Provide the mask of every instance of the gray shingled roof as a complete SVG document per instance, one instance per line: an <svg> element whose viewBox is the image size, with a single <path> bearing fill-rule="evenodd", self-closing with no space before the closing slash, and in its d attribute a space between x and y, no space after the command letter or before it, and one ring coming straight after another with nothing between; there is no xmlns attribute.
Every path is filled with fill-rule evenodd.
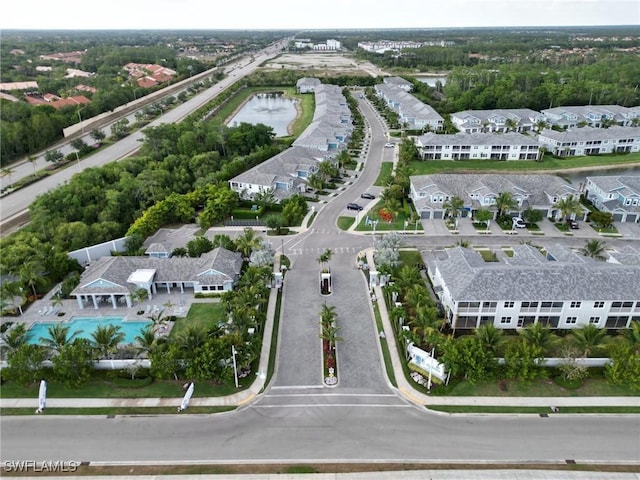
<svg viewBox="0 0 640 480"><path fill-rule="evenodd" d="M605 262L592 261L581 263L576 262L550 261L543 263L536 259L529 263L526 258L520 263L486 263L480 264L476 261L469 261L470 255L479 255L469 249L458 247L447 250L449 258L445 260L433 260L433 266L439 270L446 285L455 301L529 301L534 300L557 301L612 301L637 300L640 296L640 268L636 265L627 266Z"/></svg>
<svg viewBox="0 0 640 480"><path fill-rule="evenodd" d="M220 285L225 281L234 280L241 270L242 262L242 254L219 247L197 258L177 257L164 259L148 257L118 256L114 257L103 257L92 263L82 275L79 286L71 292L71 295L91 294L130 293L131 285L126 281L134 271L141 269L156 269L155 282L188 282L197 281L202 284L211 285ZM114 285L111 286L88 286L99 279ZM207 276L206 281L202 275L209 270L214 270L219 273Z"/></svg>
<svg viewBox="0 0 640 480"><path fill-rule="evenodd" d="M636 139L636 142L640 141L640 128L632 127L613 126L605 129L589 127L577 128L561 132L550 129L545 129L540 133L540 137L546 137L562 143L569 142L591 141L598 140L605 140Z"/></svg>
<svg viewBox="0 0 640 480"><path fill-rule="evenodd" d="M418 147L427 145L444 146L450 145L463 146L490 146L494 145L505 146L538 146L539 142L535 138L514 132L502 133L469 133L461 132L453 134L437 134L430 132L424 135L417 137Z"/></svg>

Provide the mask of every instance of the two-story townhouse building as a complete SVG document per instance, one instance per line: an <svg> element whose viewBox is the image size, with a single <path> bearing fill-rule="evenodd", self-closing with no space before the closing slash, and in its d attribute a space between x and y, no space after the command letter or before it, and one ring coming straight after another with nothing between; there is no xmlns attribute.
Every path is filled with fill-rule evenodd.
<svg viewBox="0 0 640 480"><path fill-rule="evenodd" d="M557 131L550 129L543 129L538 138L539 143L556 156L565 157L617 153L630 153L640 151L640 129L636 127L625 127L615 126L607 129L590 127L578 128L566 131Z"/></svg>
<svg viewBox="0 0 640 480"><path fill-rule="evenodd" d="M448 203L454 196L462 199L464 203L463 209L457 216L465 217L471 215L480 208L495 210L496 199L503 192L510 193L517 206L511 214L518 217L527 209L539 210L546 218L553 218L559 214L554 206L558 201L568 198L579 198L580 192L566 181L558 176L543 174L431 174L433 175L410 176L410 197L417 211L423 219L441 219L445 217ZM580 218L584 219L587 213L587 209Z"/></svg>
<svg viewBox="0 0 640 480"><path fill-rule="evenodd" d="M540 156L540 149L538 141L534 138L519 133L511 132L502 134L488 133L474 133L436 134L429 132L413 139L422 160L459 160L476 159L499 160L538 160Z"/></svg>
<svg viewBox="0 0 640 480"><path fill-rule="evenodd" d="M640 266L598 261L577 254L562 246L554 246L543 252L529 245L513 246L513 256L497 262L485 262L475 250L461 247L446 249L444 254L426 258L429 277L444 309L446 320L454 330L478 328L486 323L501 329L520 329L538 323L553 329L573 329L592 323L602 329L626 329L632 321L640 320Z"/></svg>
<svg viewBox="0 0 640 480"><path fill-rule="evenodd" d="M304 77L299 79L296 83L296 91L299 93L314 93L316 88L321 85L321 81L317 78Z"/></svg>
<svg viewBox="0 0 640 480"><path fill-rule="evenodd" d="M586 106L571 106L555 107L541 111L547 123L566 129L571 129L583 126L588 126L596 128L608 127L613 125L624 126L633 126L638 125L640 118L637 107L632 108L616 105L588 105Z"/></svg>
<svg viewBox="0 0 640 480"><path fill-rule="evenodd" d="M383 84L395 86L407 92L411 92L413 89L413 84L409 81L401 77L393 76L389 77L383 77Z"/></svg>
<svg viewBox="0 0 640 480"><path fill-rule="evenodd" d="M640 176L636 175L620 176L613 176L591 176L586 178L585 191L585 197L593 203L599 210L611 213L614 221L625 222L640 223Z"/></svg>
<svg viewBox="0 0 640 480"><path fill-rule="evenodd" d="M514 132L523 133L534 131L539 123L544 121L544 116L539 112L529 109L497 109L493 110L468 110L452 113L451 116L452 123L462 132L467 133L497 133Z"/></svg>
<svg viewBox="0 0 640 480"><path fill-rule="evenodd" d="M404 124L411 129L423 129L428 128L435 131L439 131L443 129L444 125L444 119L430 106L420 101L415 97L396 85L384 84L379 84L374 87L377 96L381 98L391 110L395 111L399 116L400 122Z"/></svg>

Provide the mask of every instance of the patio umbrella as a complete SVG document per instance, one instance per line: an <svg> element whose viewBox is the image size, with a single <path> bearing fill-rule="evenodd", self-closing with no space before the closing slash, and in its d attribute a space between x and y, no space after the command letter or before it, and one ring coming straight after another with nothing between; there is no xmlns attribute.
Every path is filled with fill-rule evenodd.
<svg viewBox="0 0 640 480"><path fill-rule="evenodd" d="M178 413L187 409L189 405L189 402L193 394L194 390L194 384L195 383L191 382L188 387L181 404L178 408Z"/></svg>
<svg viewBox="0 0 640 480"><path fill-rule="evenodd" d="M46 401L47 383L45 380L41 380L39 389L38 408L36 411L37 415L38 414L42 413L46 406Z"/></svg>

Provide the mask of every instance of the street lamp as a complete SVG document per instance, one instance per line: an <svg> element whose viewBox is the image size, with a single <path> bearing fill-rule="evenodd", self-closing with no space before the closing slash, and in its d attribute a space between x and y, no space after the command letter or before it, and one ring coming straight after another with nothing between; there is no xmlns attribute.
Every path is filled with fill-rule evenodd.
<svg viewBox="0 0 640 480"><path fill-rule="evenodd" d="M236 358L237 350L236 352L235 346L232 345L232 356L234 373L235 387L237 388L239 387L237 369Z"/></svg>

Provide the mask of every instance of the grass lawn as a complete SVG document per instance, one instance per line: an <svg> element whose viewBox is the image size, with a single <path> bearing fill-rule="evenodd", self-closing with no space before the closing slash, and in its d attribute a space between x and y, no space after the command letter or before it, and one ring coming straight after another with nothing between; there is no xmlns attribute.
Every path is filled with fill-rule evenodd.
<svg viewBox="0 0 640 480"><path fill-rule="evenodd" d="M382 162L379 175L373 185L378 186L386 187L391 180L391 176L393 167L393 162Z"/></svg>
<svg viewBox="0 0 640 480"><path fill-rule="evenodd" d="M348 217L342 216L338 218L337 223L338 228L342 230L347 230L352 226L355 221L355 217Z"/></svg>
<svg viewBox="0 0 640 480"><path fill-rule="evenodd" d="M404 265L413 266L419 264L423 264L423 260L418 250L400 250L399 255L401 266Z"/></svg>
<svg viewBox="0 0 640 480"><path fill-rule="evenodd" d="M552 171L556 170L563 171L574 168L586 168L600 166L624 166L628 164L640 163L640 152L626 155L607 155L569 158L565 159L558 159L546 154L542 162L528 161L503 161L469 160L458 161L448 160L431 160L411 162L410 167L414 175L421 175L437 173L459 173L479 171L487 172L492 171L502 172L511 171L531 172L536 171Z"/></svg>
<svg viewBox="0 0 640 480"><path fill-rule="evenodd" d="M414 223L410 221L405 229L405 215L403 211L399 211L394 221L390 223L380 220L375 227L375 232L396 231L404 231L411 232L416 230L420 231L424 230L420 222ZM381 202L379 202L373 206L367 215L364 215L362 219L356 228L357 231L369 231L373 232L373 225L366 225L366 217L369 216L369 218L373 220L377 219L377 212L381 205Z"/></svg>
<svg viewBox="0 0 640 480"><path fill-rule="evenodd" d="M486 263L487 262L498 262L497 256L496 255L493 251L481 249L479 249L475 251L477 251Z"/></svg>
<svg viewBox="0 0 640 480"><path fill-rule="evenodd" d="M513 407L491 406L472 406L450 405L430 405L426 408L430 410L445 412L454 414L459 413L463 414L472 413L509 414L546 414L553 415L549 407ZM561 407L558 413L565 414L636 414L640 413L640 407Z"/></svg>
<svg viewBox="0 0 640 480"><path fill-rule="evenodd" d="M221 302L215 303L193 303L190 308L187 317L177 319L170 333L170 337L174 338L179 335L190 325L197 325L209 330L221 322L225 322L225 315L224 308Z"/></svg>
<svg viewBox="0 0 640 480"><path fill-rule="evenodd" d="M107 407L103 408L99 407L83 408L47 408L43 414L48 416L55 415L99 415L103 416L114 415L139 415L176 414L176 407ZM190 407L180 414L212 414L226 412L235 410L236 406L213 406L197 407ZM0 408L0 415L33 415L34 408Z"/></svg>

